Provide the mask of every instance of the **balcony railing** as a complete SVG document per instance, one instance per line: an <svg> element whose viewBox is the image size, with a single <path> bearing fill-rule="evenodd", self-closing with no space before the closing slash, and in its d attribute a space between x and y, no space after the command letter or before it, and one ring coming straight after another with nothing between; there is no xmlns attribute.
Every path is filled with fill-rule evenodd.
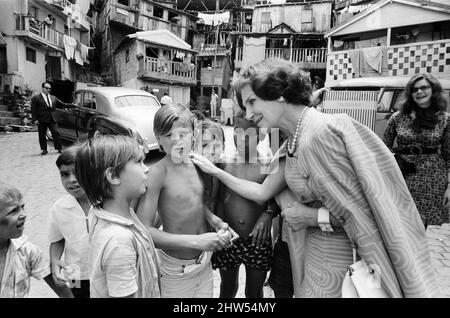
<svg viewBox="0 0 450 318"><path fill-rule="evenodd" d="M63 40L64 34L58 31L42 22L24 15L16 15L16 31L28 31L23 35L28 35L46 44L52 44L62 49L64 45Z"/></svg>
<svg viewBox="0 0 450 318"><path fill-rule="evenodd" d="M196 26L196 31L203 32L214 32L217 30L217 26L200 24ZM227 31L231 30L231 25L227 23L223 23L225 24L220 24L218 27L220 32L221 31Z"/></svg>
<svg viewBox="0 0 450 318"><path fill-rule="evenodd" d="M307 69L316 68L325 68L326 66L327 49L323 48L302 48L298 49L278 48L273 48L271 49L266 49L265 58L279 58L291 61L292 62L302 64L302 67Z"/></svg>
<svg viewBox="0 0 450 318"><path fill-rule="evenodd" d="M238 25L236 25L235 30L236 32L247 33L251 33L252 31L252 26L250 25L243 24L245 25L240 24Z"/></svg>
<svg viewBox="0 0 450 318"><path fill-rule="evenodd" d="M173 33L179 37L182 38L182 26L178 24L169 22L170 21L166 21L152 17L140 15L139 18L138 28L144 30L158 30L163 29L171 31Z"/></svg>
<svg viewBox="0 0 450 318"><path fill-rule="evenodd" d="M135 13L120 9L119 10L115 7L111 7L110 16L110 20L111 20L136 28L138 27L138 25ZM121 11L126 11L126 15L125 12L121 13Z"/></svg>
<svg viewBox="0 0 450 318"><path fill-rule="evenodd" d="M190 84L196 84L196 75L195 66L191 64L187 64L180 62L175 62L162 59L153 58L149 57L144 57L142 61L139 66L139 75L142 77L154 79L158 79L170 81L176 81L181 83Z"/></svg>
<svg viewBox="0 0 450 318"><path fill-rule="evenodd" d="M61 10L67 15L71 14L69 15L77 22L87 29L89 29L90 22L90 18L85 14L81 11L81 9L78 5L74 4L73 4L67 0L53 0L53 5L57 7Z"/></svg>

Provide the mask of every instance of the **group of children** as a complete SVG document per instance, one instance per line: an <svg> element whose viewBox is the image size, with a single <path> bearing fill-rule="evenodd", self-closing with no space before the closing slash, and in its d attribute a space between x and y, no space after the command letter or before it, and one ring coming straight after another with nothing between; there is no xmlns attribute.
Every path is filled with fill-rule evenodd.
<svg viewBox="0 0 450 318"><path fill-rule="evenodd" d="M28 294L30 277L42 278L62 297L158 297L187 298L198 297L211 298L213 294L213 269L219 269L221 278L220 297L234 297L238 289L239 266L244 263L246 270L245 296L250 297L263 297L263 286L274 259L271 239L272 218L276 216L274 202L255 203L241 197L213 178L201 172L189 158L192 151L200 152L207 158L232 175L261 183L265 179L270 158L257 152L257 144L263 136L255 124L238 115L235 120L234 139L237 151L231 158L224 155L225 140L223 131L219 124L206 120L198 121L186 107L174 105L160 107L154 118L154 129L160 148L166 155L149 169L144 163L144 153L136 141L130 137L106 135L97 137L65 149L56 161L64 188L69 193L53 204L49 215L50 265L42 252L22 235L26 216L22 196L19 191L10 185L0 184L0 297L24 297Z"/></svg>

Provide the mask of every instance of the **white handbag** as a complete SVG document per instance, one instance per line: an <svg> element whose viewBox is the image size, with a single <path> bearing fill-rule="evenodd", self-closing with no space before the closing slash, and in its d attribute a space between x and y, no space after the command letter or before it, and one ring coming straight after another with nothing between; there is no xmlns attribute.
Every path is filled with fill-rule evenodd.
<svg viewBox="0 0 450 318"><path fill-rule="evenodd" d="M388 294L381 288L381 273L379 267L372 265L367 265L363 259L356 261L356 249L353 247L353 264L348 267L342 286L342 298L389 298Z"/></svg>

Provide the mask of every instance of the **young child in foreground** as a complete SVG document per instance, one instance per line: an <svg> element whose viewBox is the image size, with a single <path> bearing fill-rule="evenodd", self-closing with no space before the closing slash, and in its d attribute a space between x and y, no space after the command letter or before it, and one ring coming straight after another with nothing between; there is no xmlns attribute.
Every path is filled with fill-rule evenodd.
<svg viewBox="0 0 450 318"><path fill-rule="evenodd" d="M219 268L221 277L220 297L228 298L235 297L239 286L239 266L244 263L246 270L246 282L245 293L247 298L263 298L263 287L267 273L270 269L272 261L272 245L271 236L272 216L266 202L261 205L240 196L221 183L220 182L217 214L235 230L240 238L234 241L232 247L213 253L212 264L214 269ZM267 158L258 153L257 146L260 140L259 128L252 122L245 119L243 114L239 113L235 118L234 133L234 140L236 147L236 153L232 158L225 157L223 164L223 170L237 177L260 183L267 177L265 170L268 166Z"/></svg>
<svg viewBox="0 0 450 318"><path fill-rule="evenodd" d="M201 178L196 168L190 160L189 155L193 147L193 120L191 112L183 106L167 105L158 110L154 118L154 132L161 149L167 154L160 161L153 166L149 174L152 183L139 204L138 211L139 217L148 228L156 245L161 262L161 288L163 297L184 298L203 297L210 298L213 294L213 274L210 260L212 251L226 247L230 242L231 237L213 232L209 232L210 218L211 213L204 201L204 186ZM161 219L163 231L154 227L156 211ZM214 224L216 231L220 228L226 229L227 225L222 222Z"/></svg>
<svg viewBox="0 0 450 318"><path fill-rule="evenodd" d="M14 187L0 182L0 298L24 298L28 296L30 287L30 278L43 279L55 292L59 297L70 298L74 298L69 288L65 286L60 287L55 284L52 278L49 265L44 256L43 252L35 245L27 240L23 234L26 217L25 206L21 192Z"/></svg>
<svg viewBox="0 0 450 318"><path fill-rule="evenodd" d="M89 263L91 271L90 282L91 298L124 297L151 298L160 296L158 260L152 239L147 230L131 208L132 201L145 193L147 186L147 177L148 169L143 162L144 158L144 153L134 139L123 136L102 135L85 142L79 146L75 164L76 177L94 207L91 234L91 242L89 258Z"/></svg>
<svg viewBox="0 0 450 318"><path fill-rule="evenodd" d="M77 150L77 146L71 146L63 151L57 158L56 162L60 175L62 185L68 193L56 201L50 209L50 213L49 217L50 223L49 229L50 253L50 260L52 273L55 283L59 286L69 285L75 298L89 298L89 272L88 263L89 241L89 223L92 218L92 213L88 213L92 207L83 189L79 184L75 176L75 161ZM65 256L63 262L61 259L63 252Z"/></svg>

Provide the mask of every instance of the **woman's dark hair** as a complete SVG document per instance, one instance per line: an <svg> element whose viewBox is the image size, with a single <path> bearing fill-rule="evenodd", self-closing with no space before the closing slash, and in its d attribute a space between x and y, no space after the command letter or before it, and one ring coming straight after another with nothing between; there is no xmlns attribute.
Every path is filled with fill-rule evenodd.
<svg viewBox="0 0 450 318"><path fill-rule="evenodd" d="M399 109L401 114L409 115L414 111L416 115L412 123L412 127L414 131L419 132L421 129L426 128L433 129L437 123L437 113L440 111L445 111L447 106L447 99L440 83L435 77L428 73L414 75L408 82L404 92L400 100L397 104L397 109ZM430 99L431 104L428 108L424 109L418 106L414 100L412 95L413 95L412 89L415 83L421 80L426 80L429 84L432 90L431 101Z"/></svg>
<svg viewBox="0 0 450 318"><path fill-rule="evenodd" d="M414 110L418 110L419 106L414 102L412 95L412 88L416 82L424 79L428 82L432 89L431 106L427 109L437 111L445 110L447 106L447 100L445 94L442 89L440 82L432 75L428 73L414 75L408 82L404 91L403 95L401 99L398 103L398 109L404 114L410 114Z"/></svg>
<svg viewBox="0 0 450 318"><path fill-rule="evenodd" d="M232 84L237 102L241 109L245 110L242 99L241 92L244 86L249 85L257 96L262 99L269 101L276 100L282 97L290 104L299 104L309 106L310 102L310 97L312 93L312 86L309 74L301 70L298 65L282 59L268 59L251 66L244 70Z"/></svg>
<svg viewBox="0 0 450 318"><path fill-rule="evenodd" d="M120 175L126 164L131 161L143 159L145 155L136 140L130 137L118 135L101 135L83 142L78 148L75 163L75 175L80 185L84 189L89 200L94 207L100 208L105 200L111 199L113 194L111 185L107 179L106 172L108 168L113 168L114 177Z"/></svg>

